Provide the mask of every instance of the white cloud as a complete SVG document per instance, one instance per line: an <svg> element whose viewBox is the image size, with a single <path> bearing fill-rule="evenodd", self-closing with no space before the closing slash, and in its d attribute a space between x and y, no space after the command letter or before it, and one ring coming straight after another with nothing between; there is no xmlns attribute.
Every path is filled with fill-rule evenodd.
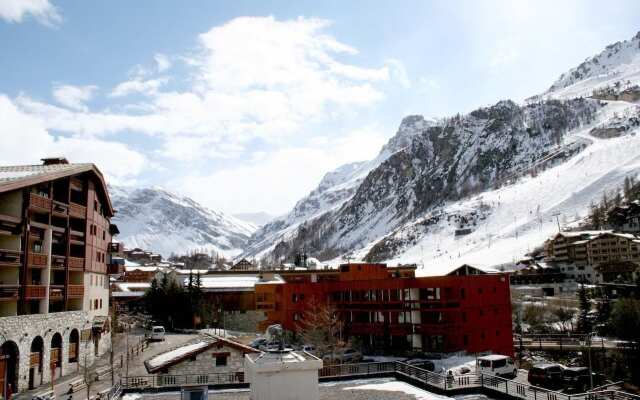
<svg viewBox="0 0 640 400"><path fill-rule="evenodd" d="M283 213L299 199L313 190L325 173L341 165L358 160L367 160L375 157L386 140L385 135L381 134L379 127L370 126L333 139L325 137L316 138L309 144L297 147L288 147L267 153L260 151L245 159L243 163L209 173L195 173L190 176L183 177L170 185L215 209L221 209L232 212L241 212L256 209L257 198L261 210L275 214ZM224 188L224 196L220 196L220 188Z"/></svg>
<svg viewBox="0 0 640 400"><path fill-rule="evenodd" d="M132 79L121 83L116 86L109 95L111 97L122 97L131 94L139 93L146 95L152 95L158 92L159 89L168 82L168 78L162 77L163 78L144 80L137 78Z"/></svg>
<svg viewBox="0 0 640 400"><path fill-rule="evenodd" d="M167 70L171 67L171 63L169 59L166 55L159 53L154 56L154 59L156 63L156 67L158 72L161 73Z"/></svg>
<svg viewBox="0 0 640 400"><path fill-rule="evenodd" d="M47 0L0 0L0 18L1 18L11 23L21 23L26 15L31 15L39 22L47 26L54 26L62 21L62 19L55 6L54 6Z"/></svg>
<svg viewBox="0 0 640 400"><path fill-rule="evenodd" d="M40 158L51 156L64 156L72 162L93 162L105 173L109 182L120 184L129 182L137 177L146 165L146 158L141 154L128 148L125 144L111 141L70 137L63 137L55 138L49 134L40 121L20 111L12 101L4 95L0 94L0 134L3 150L0 160L0 165L39 163Z"/></svg>
<svg viewBox="0 0 640 400"><path fill-rule="evenodd" d="M199 35L199 49L187 59L193 86L184 91L164 91L165 77L152 78L151 75L170 68L169 57L157 53L155 73L140 66L134 68L131 79L116 86L109 96L114 98L141 92L149 97L145 104L122 104L117 108L91 113L85 112L82 101L57 100L83 113L74 112L22 96L17 100L23 110L36 116L47 128L82 135L105 135L126 131L159 136L164 142L163 155L184 160L191 149L196 157L214 157L218 152L196 151L201 143L223 143L230 148L239 149L254 138L276 143L289 136L304 134L301 129L312 123L322 122L358 108L370 106L384 98L381 83L395 81L404 86L409 84L402 63L389 59L381 68L369 68L347 63L338 58L357 56L357 50L337 40L324 32L330 24L325 20L301 18L281 22L271 17L256 18L241 17ZM126 112L135 109L137 114Z"/></svg>
<svg viewBox="0 0 640 400"><path fill-rule="evenodd" d="M83 112L88 112L88 107L84 104L92 98L93 94L99 87L92 85L84 86L62 85L55 85L52 93L55 99L61 104L71 109Z"/></svg>

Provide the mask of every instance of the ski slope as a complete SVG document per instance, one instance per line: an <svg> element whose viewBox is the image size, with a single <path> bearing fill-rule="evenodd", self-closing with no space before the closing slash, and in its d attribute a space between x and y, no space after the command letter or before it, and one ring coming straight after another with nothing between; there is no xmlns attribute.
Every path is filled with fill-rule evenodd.
<svg viewBox="0 0 640 400"><path fill-rule="evenodd" d="M484 218L478 221L471 234L455 237L456 224L444 218L436 226L430 226L416 244L401 251L399 256L386 261L392 265L399 263L416 263L420 266L417 274L421 276L441 275L464 263L486 268L517 261L533 248L541 246L545 240L558 231L557 215L561 225L577 221L586 215L592 202L600 199L603 193L618 189L626 176L640 173L640 136L638 130L614 139L597 139L588 134L591 127L572 133L568 140L581 140L592 142L587 148L563 164L549 169L534 177L526 177L511 185L450 204L435 212L441 212L447 215L466 215L485 206ZM636 105L622 102L611 102L604 108L600 123ZM415 227L409 224L390 234L403 235L405 231L415 231ZM356 256L363 257L372 244L359 252Z"/></svg>

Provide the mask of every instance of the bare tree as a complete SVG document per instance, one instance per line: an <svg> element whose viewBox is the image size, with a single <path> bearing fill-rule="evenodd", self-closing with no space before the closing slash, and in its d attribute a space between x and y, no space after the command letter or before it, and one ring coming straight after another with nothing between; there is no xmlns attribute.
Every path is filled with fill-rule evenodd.
<svg viewBox="0 0 640 400"><path fill-rule="evenodd" d="M313 345L320 356L334 352L338 349L347 346L342 339L343 324L339 317L338 313L334 306L327 302L313 297L307 301L305 312L298 316L297 330L306 344Z"/></svg>

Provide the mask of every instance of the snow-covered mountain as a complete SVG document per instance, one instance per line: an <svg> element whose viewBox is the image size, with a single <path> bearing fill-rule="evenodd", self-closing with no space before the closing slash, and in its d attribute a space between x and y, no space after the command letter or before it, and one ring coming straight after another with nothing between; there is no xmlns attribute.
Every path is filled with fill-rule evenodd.
<svg viewBox="0 0 640 400"><path fill-rule="evenodd" d="M561 75L545 94L557 98L570 98L582 96L590 96L593 90L606 86L613 86L619 81L619 85L626 86L632 84L637 84L640 79L640 31L631 39L609 45L600 53L587 59L576 67Z"/></svg>
<svg viewBox="0 0 640 400"><path fill-rule="evenodd" d="M522 105L507 100L463 115L433 121L417 116L405 117L398 131L375 160L341 168L327 175L315 191L299 202L290 214L265 226L251 238L247 253L277 260L290 257L301 248L323 260L338 260L345 254L372 261L413 262L424 265L421 274L427 274L465 262L486 266L507 263L522 256L557 229L553 215L558 212L563 220L568 221L584 215L591 202L621 183L626 175L640 173L640 140L636 137L640 112L636 104L587 98L594 90L603 86L631 87L640 81L640 39L639 35L630 40L609 46L603 52L561 76L548 91ZM611 126L619 133L608 139L591 132L606 132Z"/></svg>
<svg viewBox="0 0 640 400"><path fill-rule="evenodd" d="M125 243L126 248L138 247L156 252L168 257L171 253L184 254L191 250L215 251L228 257L233 257L239 254L246 244L248 239L255 229L255 226L228 215L208 209L189 198L180 196L160 188L134 188L115 186L110 186L109 190L115 208L117 212L113 220L121 232L116 239Z"/></svg>
<svg viewBox="0 0 640 400"><path fill-rule="evenodd" d="M403 119L397 132L381 150L376 158L372 160L345 164L326 174L315 189L308 195L297 202L292 211L282 217L276 218L256 231L250 240L245 251L244 256L258 257L272 250L276 244L286 239L304 222L312 219L341 206L352 197L368 173L378 166L393 154L408 146L411 142L411 138L425 128L434 124L436 120L426 119L421 116L410 116Z"/></svg>
<svg viewBox="0 0 640 400"><path fill-rule="evenodd" d="M253 225L257 228L266 224L272 220L274 216L268 213L264 212L249 212L245 213L237 213L232 215L241 220L249 223Z"/></svg>

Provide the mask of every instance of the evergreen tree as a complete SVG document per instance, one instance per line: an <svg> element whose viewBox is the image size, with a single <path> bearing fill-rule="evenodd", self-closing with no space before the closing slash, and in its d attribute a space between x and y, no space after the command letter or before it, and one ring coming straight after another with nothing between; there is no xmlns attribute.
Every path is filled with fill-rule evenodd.
<svg viewBox="0 0 640 400"><path fill-rule="evenodd" d="M584 283L582 283L578 292L579 302L578 327L578 331L581 333L591 333L592 329L591 322L589 319L589 312L591 311L591 307L586 289Z"/></svg>

